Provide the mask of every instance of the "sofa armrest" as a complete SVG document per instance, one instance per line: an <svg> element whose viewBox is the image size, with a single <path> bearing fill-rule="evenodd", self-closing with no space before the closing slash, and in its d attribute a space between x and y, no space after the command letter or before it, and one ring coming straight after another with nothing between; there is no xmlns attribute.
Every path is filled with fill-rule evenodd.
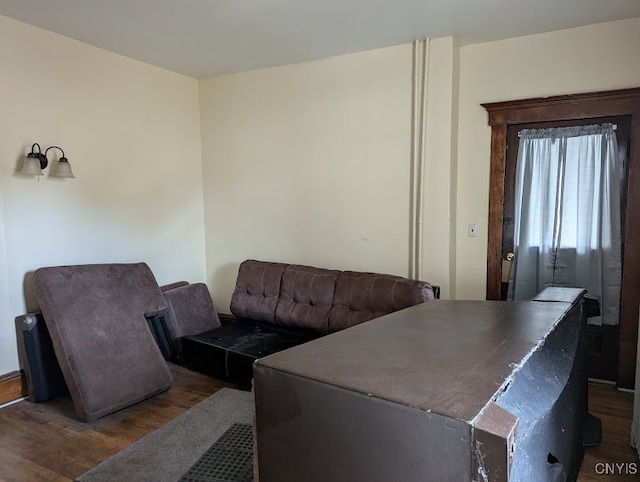
<svg viewBox="0 0 640 482"><path fill-rule="evenodd" d="M418 304L431 300L436 298L432 285L426 282L385 274L348 271L343 271L338 278L329 321L329 331L333 332Z"/></svg>

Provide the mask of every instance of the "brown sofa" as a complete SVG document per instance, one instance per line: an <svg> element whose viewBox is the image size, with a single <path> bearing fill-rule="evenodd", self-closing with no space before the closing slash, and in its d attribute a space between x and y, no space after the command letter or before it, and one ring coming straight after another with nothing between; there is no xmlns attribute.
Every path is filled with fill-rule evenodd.
<svg viewBox="0 0 640 482"><path fill-rule="evenodd" d="M32 286L42 312L16 316L17 342L21 368L25 371L30 401L43 402L69 390L79 419L90 421L168 389L171 383L171 375L165 360L186 361L187 367L248 384L252 377L252 364L256 359L385 314L437 297L437 289L427 283L389 275L330 270L305 266L247 260L241 264L231 305L236 321L222 327L207 286L202 283L189 284L183 281L159 287L149 267L143 263L64 266L42 268L33 273Z"/></svg>
<svg viewBox="0 0 640 482"><path fill-rule="evenodd" d="M253 373L253 363L256 359L396 311L439 297L439 288L429 283L386 274L333 270L302 265L246 260L240 266L230 308L237 321L196 335L185 336L181 340L185 364L190 368L243 384L250 383Z"/></svg>

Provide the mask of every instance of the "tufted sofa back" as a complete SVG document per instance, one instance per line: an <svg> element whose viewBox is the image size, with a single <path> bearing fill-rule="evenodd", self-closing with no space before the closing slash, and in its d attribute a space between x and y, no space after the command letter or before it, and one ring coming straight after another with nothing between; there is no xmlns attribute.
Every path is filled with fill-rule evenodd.
<svg viewBox="0 0 640 482"><path fill-rule="evenodd" d="M276 325L309 329L324 334L328 333L329 320L336 284L341 271L297 265L290 265L284 270L279 300L276 309Z"/></svg>
<svg viewBox="0 0 640 482"><path fill-rule="evenodd" d="M240 264L236 285L231 302L231 311L237 317L275 324L275 312L281 287L282 275L288 264L247 260Z"/></svg>
<svg viewBox="0 0 640 482"><path fill-rule="evenodd" d="M286 328L306 329L322 334L333 332L436 298L433 286L426 282L385 274L332 270L308 266L248 260L241 263L231 303L231 310L235 317L268 323Z"/></svg>

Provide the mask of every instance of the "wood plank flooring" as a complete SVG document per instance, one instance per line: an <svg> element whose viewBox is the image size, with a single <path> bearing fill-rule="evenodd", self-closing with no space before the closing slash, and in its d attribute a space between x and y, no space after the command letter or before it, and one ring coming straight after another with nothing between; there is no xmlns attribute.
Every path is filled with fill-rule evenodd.
<svg viewBox="0 0 640 482"><path fill-rule="evenodd" d="M590 447L586 449L578 480L582 482L600 481L627 482L640 480L640 464L637 451L630 446L630 433L633 414L633 394L619 391L612 385L589 383L589 412L602 420L602 430L603 434L601 443L595 447ZM604 473L608 469L612 469L611 465L607 466L602 464L616 464L620 466L612 468L615 473ZM629 473L635 470L635 474Z"/></svg>
<svg viewBox="0 0 640 482"><path fill-rule="evenodd" d="M69 481L108 458L204 399L224 386L234 386L171 364L175 384L169 391L143 402L91 423L83 423L73 419L73 408L69 397L61 397L43 405L22 401L0 409L0 480L9 482L54 481ZM640 474L640 466L636 452L629 446L633 398L633 394L620 392L611 386L591 383L589 390L590 412L603 420L603 440L599 446L587 449L578 480L582 482L593 481L627 481L640 480L640 475L625 474L598 474L605 469L604 463L617 463L629 468L634 462Z"/></svg>
<svg viewBox="0 0 640 482"><path fill-rule="evenodd" d="M120 451L148 433L158 428L223 387L234 386L191 371L183 367L170 364L175 382L170 390L143 402L90 423L75 420L72 402L68 396L59 397L47 403L35 404L25 400L6 407L0 410L0 480L25 482L36 481L69 481Z"/></svg>

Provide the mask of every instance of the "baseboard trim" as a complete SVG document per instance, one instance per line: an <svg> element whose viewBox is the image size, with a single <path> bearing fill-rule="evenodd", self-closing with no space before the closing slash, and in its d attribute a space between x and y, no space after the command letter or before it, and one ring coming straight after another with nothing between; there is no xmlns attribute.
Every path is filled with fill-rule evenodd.
<svg viewBox="0 0 640 482"><path fill-rule="evenodd" d="M602 384L611 385L616 385L616 382L612 380L610 380L595 378L589 377L588 380L590 382Z"/></svg>
<svg viewBox="0 0 640 482"><path fill-rule="evenodd" d="M14 371L0 376L0 405L12 402L27 395L27 386L24 374L18 371Z"/></svg>
<svg viewBox="0 0 640 482"><path fill-rule="evenodd" d="M226 325L232 323L236 321L236 317L232 314L218 313L219 318L222 325Z"/></svg>

